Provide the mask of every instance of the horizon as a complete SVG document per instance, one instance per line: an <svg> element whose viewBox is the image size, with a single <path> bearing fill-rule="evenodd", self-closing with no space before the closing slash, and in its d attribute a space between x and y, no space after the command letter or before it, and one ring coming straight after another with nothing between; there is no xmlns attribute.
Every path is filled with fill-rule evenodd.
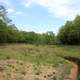
<svg viewBox="0 0 80 80"><path fill-rule="evenodd" d="M53 31L53 33L57 34L60 27L68 20L73 20L77 14L80 14L80 9L79 11L80 4L79 6L80 1L78 0L62 0L62 2L59 2L59 0L14 0L16 1L12 0L0 0L0 5L4 5L6 7L8 14L9 18L12 19L12 23L14 23L19 30L28 31L32 31L38 33L43 33L49 31Z"/></svg>

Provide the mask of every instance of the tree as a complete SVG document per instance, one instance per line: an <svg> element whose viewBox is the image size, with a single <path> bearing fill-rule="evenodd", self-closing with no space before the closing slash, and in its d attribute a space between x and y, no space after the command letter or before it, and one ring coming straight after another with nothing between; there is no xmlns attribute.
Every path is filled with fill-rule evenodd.
<svg viewBox="0 0 80 80"><path fill-rule="evenodd" d="M13 25L8 25L8 33L7 38L7 42L11 42L9 43L14 42L18 42L19 40L19 32L16 27L16 26L12 24Z"/></svg>
<svg viewBox="0 0 80 80"><path fill-rule="evenodd" d="M1 19L0 22L0 43L3 43L7 42L7 32L8 30L6 26L7 26Z"/></svg>
<svg viewBox="0 0 80 80"><path fill-rule="evenodd" d="M46 44L50 45L55 44L55 37L53 32L49 31L45 33L43 33L40 37L40 43L42 44Z"/></svg>
<svg viewBox="0 0 80 80"><path fill-rule="evenodd" d="M4 6L2 5L0 5L0 19L3 20L7 25L8 23L11 24L9 23L13 21L7 17L7 12Z"/></svg>
<svg viewBox="0 0 80 80"><path fill-rule="evenodd" d="M4 6L0 5L0 43L6 43L4 42L9 43L20 43L35 44L54 44L54 41L55 37L53 32L49 32L42 34L40 34L33 32L20 31L16 28L15 24L13 24L11 23L12 19L11 21L7 16L7 14L6 10Z"/></svg>
<svg viewBox="0 0 80 80"><path fill-rule="evenodd" d="M17 33L16 35L17 31L16 27L12 24L10 19L7 17L7 13L5 7L1 5L0 6L0 43L8 42L15 41L16 41L17 35ZM15 35L15 36L14 37L14 35ZM15 40L14 41L14 39L15 39Z"/></svg>
<svg viewBox="0 0 80 80"><path fill-rule="evenodd" d="M65 25L60 28L58 36L59 41L63 44L80 44L80 16L78 16L72 21L67 21Z"/></svg>

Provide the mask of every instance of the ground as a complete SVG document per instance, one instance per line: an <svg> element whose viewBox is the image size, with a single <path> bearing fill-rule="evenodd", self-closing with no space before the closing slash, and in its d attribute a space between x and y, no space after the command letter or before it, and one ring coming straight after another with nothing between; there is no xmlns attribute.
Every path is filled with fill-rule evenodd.
<svg viewBox="0 0 80 80"><path fill-rule="evenodd" d="M71 80L77 80L78 69L78 65L72 62L71 63L73 66L71 70L71 72L70 76L69 76Z"/></svg>
<svg viewBox="0 0 80 80"><path fill-rule="evenodd" d="M78 46L61 46L51 45L53 46L45 45L47 46L42 45L38 46L34 45L18 44L5 44L7 45L0 46L0 80L64 80L62 79L68 80L66 79L70 80L70 77L69 77L73 68L73 64L72 64L68 61L64 59L61 57L59 56L69 56L69 55L73 56L80 57L80 51L79 53L80 47Z"/></svg>
<svg viewBox="0 0 80 80"><path fill-rule="evenodd" d="M0 63L0 80L54 80L55 77L55 80L57 79L57 80L62 78L62 74L63 76L64 77L69 75L66 73L66 71L67 65L63 65L62 67L62 65L55 67L53 65L49 64L41 65L43 64L36 65L38 64L34 64L27 62L27 63L22 61L16 60L8 60L4 61L6 60L1 60ZM64 67L63 68L63 69L60 68Z"/></svg>

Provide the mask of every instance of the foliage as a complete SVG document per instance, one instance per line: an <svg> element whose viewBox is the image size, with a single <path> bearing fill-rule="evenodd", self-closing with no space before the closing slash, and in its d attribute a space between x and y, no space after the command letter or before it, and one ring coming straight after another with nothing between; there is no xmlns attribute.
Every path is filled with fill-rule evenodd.
<svg viewBox="0 0 80 80"><path fill-rule="evenodd" d="M54 44L54 37L55 37L53 33L54 32L48 32L44 34L40 34L33 32L19 31L14 24L12 24L11 20L7 17L7 13L5 7L1 5L0 6L0 43L3 43L1 42L6 43L21 43L34 44L38 44L36 45L41 44Z"/></svg>
<svg viewBox="0 0 80 80"><path fill-rule="evenodd" d="M61 27L59 32L58 37L59 41L63 44L80 44L80 16L78 16L72 21L67 21L65 25Z"/></svg>
<svg viewBox="0 0 80 80"><path fill-rule="evenodd" d="M20 31L16 28L15 24L12 24L12 20L11 20L8 18L6 10L4 6L0 5L0 43L24 43L31 44L40 45L40 44L44 45L48 44L46 45L60 44L58 43L65 44L72 44L70 45L75 44L80 44L80 17L78 14L77 17L72 21L67 21L66 24L61 27L57 36L56 37L52 31L45 32L47 33L39 34L34 32Z"/></svg>

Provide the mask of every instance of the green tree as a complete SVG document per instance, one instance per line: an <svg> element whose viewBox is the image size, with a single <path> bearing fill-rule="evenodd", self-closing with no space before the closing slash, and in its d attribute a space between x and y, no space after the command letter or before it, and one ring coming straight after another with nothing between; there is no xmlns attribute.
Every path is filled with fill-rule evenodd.
<svg viewBox="0 0 80 80"><path fill-rule="evenodd" d="M80 16L78 16L72 21L67 21L65 25L60 28L58 36L59 41L63 44L80 44Z"/></svg>
<svg viewBox="0 0 80 80"><path fill-rule="evenodd" d="M12 20L11 20L7 17L7 13L5 7L1 5L0 6L0 43L5 43L3 42L10 43L20 43L35 44L54 44L55 40L54 42L55 37L53 32L49 32L41 34L40 34L33 32L19 31L13 23L12 25Z"/></svg>
<svg viewBox="0 0 80 80"><path fill-rule="evenodd" d="M7 41L7 36L8 30L5 23L1 20L0 21L0 43L6 43Z"/></svg>

